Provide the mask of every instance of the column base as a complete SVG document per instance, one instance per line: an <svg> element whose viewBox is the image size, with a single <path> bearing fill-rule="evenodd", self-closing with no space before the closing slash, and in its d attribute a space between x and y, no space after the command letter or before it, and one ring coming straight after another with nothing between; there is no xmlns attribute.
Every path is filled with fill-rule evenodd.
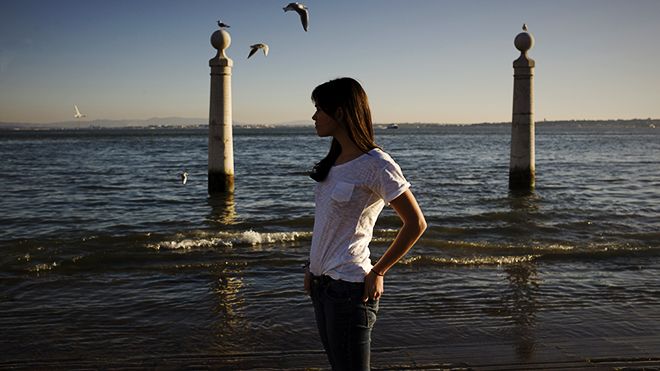
<svg viewBox="0 0 660 371"><path fill-rule="evenodd" d="M234 177L235 176L217 172L208 172L208 190L209 194L224 193L234 193Z"/></svg>
<svg viewBox="0 0 660 371"><path fill-rule="evenodd" d="M535 185L535 171L530 169L514 169L510 170L509 177L509 190L530 190L534 189Z"/></svg>

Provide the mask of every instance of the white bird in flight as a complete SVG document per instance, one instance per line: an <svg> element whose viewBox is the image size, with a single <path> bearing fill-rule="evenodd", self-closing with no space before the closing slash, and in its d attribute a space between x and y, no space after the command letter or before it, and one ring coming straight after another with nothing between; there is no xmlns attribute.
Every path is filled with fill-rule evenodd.
<svg viewBox="0 0 660 371"><path fill-rule="evenodd" d="M77 105L74 104L74 109L75 111L74 118L77 118L75 119L86 117L86 115L85 114L81 114L77 106Z"/></svg>
<svg viewBox="0 0 660 371"><path fill-rule="evenodd" d="M300 3L294 2L296 3L290 3L285 7L283 8L284 12L290 11L294 11L299 14L304 31L307 32L308 28L309 19L309 15L308 8L304 5Z"/></svg>
<svg viewBox="0 0 660 371"><path fill-rule="evenodd" d="M269 48L267 44L262 43L258 43L250 46L251 50L248 56L249 59L252 55L253 55L260 49L261 49L266 57L268 54Z"/></svg>
<svg viewBox="0 0 660 371"><path fill-rule="evenodd" d="M188 177L188 172L184 170L183 172L179 174L179 177L181 181L181 183L185 185L187 183Z"/></svg>

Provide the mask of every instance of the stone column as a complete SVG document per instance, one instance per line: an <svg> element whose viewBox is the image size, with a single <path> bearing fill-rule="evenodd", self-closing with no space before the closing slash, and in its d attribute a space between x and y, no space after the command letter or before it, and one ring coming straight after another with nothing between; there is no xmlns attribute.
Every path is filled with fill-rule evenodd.
<svg viewBox="0 0 660 371"><path fill-rule="evenodd" d="M534 38L527 30L527 26L523 25L523 32L517 35L514 41L514 45L521 53L520 57L513 62L514 74L513 107L509 183L509 189L514 190L532 190L535 185L535 129L533 95L533 77L535 61L527 56L527 51L531 49L534 43Z"/></svg>
<svg viewBox="0 0 660 371"><path fill-rule="evenodd" d="M231 73L233 62L224 52L231 45L231 38L227 30L221 29L214 32L211 37L211 45L218 50L217 55L209 61L211 69L210 106L208 144L208 194L221 193L230 193L234 191L234 170L232 124Z"/></svg>

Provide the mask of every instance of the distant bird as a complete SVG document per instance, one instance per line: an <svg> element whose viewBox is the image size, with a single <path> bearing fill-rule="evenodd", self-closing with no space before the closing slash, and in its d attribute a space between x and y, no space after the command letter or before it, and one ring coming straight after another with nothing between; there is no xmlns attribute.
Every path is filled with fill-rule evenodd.
<svg viewBox="0 0 660 371"><path fill-rule="evenodd" d="M230 28L230 26L219 20L217 22L218 26L222 29L223 28Z"/></svg>
<svg viewBox="0 0 660 371"><path fill-rule="evenodd" d="M188 173L184 170L183 172L179 174L179 177L181 181L181 183L185 185L187 183L188 177Z"/></svg>
<svg viewBox="0 0 660 371"><path fill-rule="evenodd" d="M522 30L526 32L528 31L528 28L525 22L522 27Z"/></svg>
<svg viewBox="0 0 660 371"><path fill-rule="evenodd" d="M290 3L285 7L283 8L284 12L290 11L294 11L299 14L304 31L307 32L308 28L309 18L309 14L308 9L305 5L295 2L297 3Z"/></svg>
<svg viewBox="0 0 660 371"><path fill-rule="evenodd" d="M77 105L74 104L74 108L75 112L74 117L75 118L77 119L82 118L87 116L85 114L81 114L77 106Z"/></svg>
<svg viewBox="0 0 660 371"><path fill-rule="evenodd" d="M248 56L249 59L252 55L253 55L260 49L262 49L263 52L266 57L268 54L269 48L267 44L262 43L258 43L250 46L251 50Z"/></svg>

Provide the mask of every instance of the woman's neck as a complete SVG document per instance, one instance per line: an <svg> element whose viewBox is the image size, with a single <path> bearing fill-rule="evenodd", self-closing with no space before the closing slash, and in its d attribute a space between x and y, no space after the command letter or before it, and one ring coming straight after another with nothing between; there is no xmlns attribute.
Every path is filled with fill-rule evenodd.
<svg viewBox="0 0 660 371"><path fill-rule="evenodd" d="M345 163L355 159L365 153L352 141L348 135L338 135L334 137L340 143L341 147L341 152L338 157L335 161L335 165L337 165Z"/></svg>

